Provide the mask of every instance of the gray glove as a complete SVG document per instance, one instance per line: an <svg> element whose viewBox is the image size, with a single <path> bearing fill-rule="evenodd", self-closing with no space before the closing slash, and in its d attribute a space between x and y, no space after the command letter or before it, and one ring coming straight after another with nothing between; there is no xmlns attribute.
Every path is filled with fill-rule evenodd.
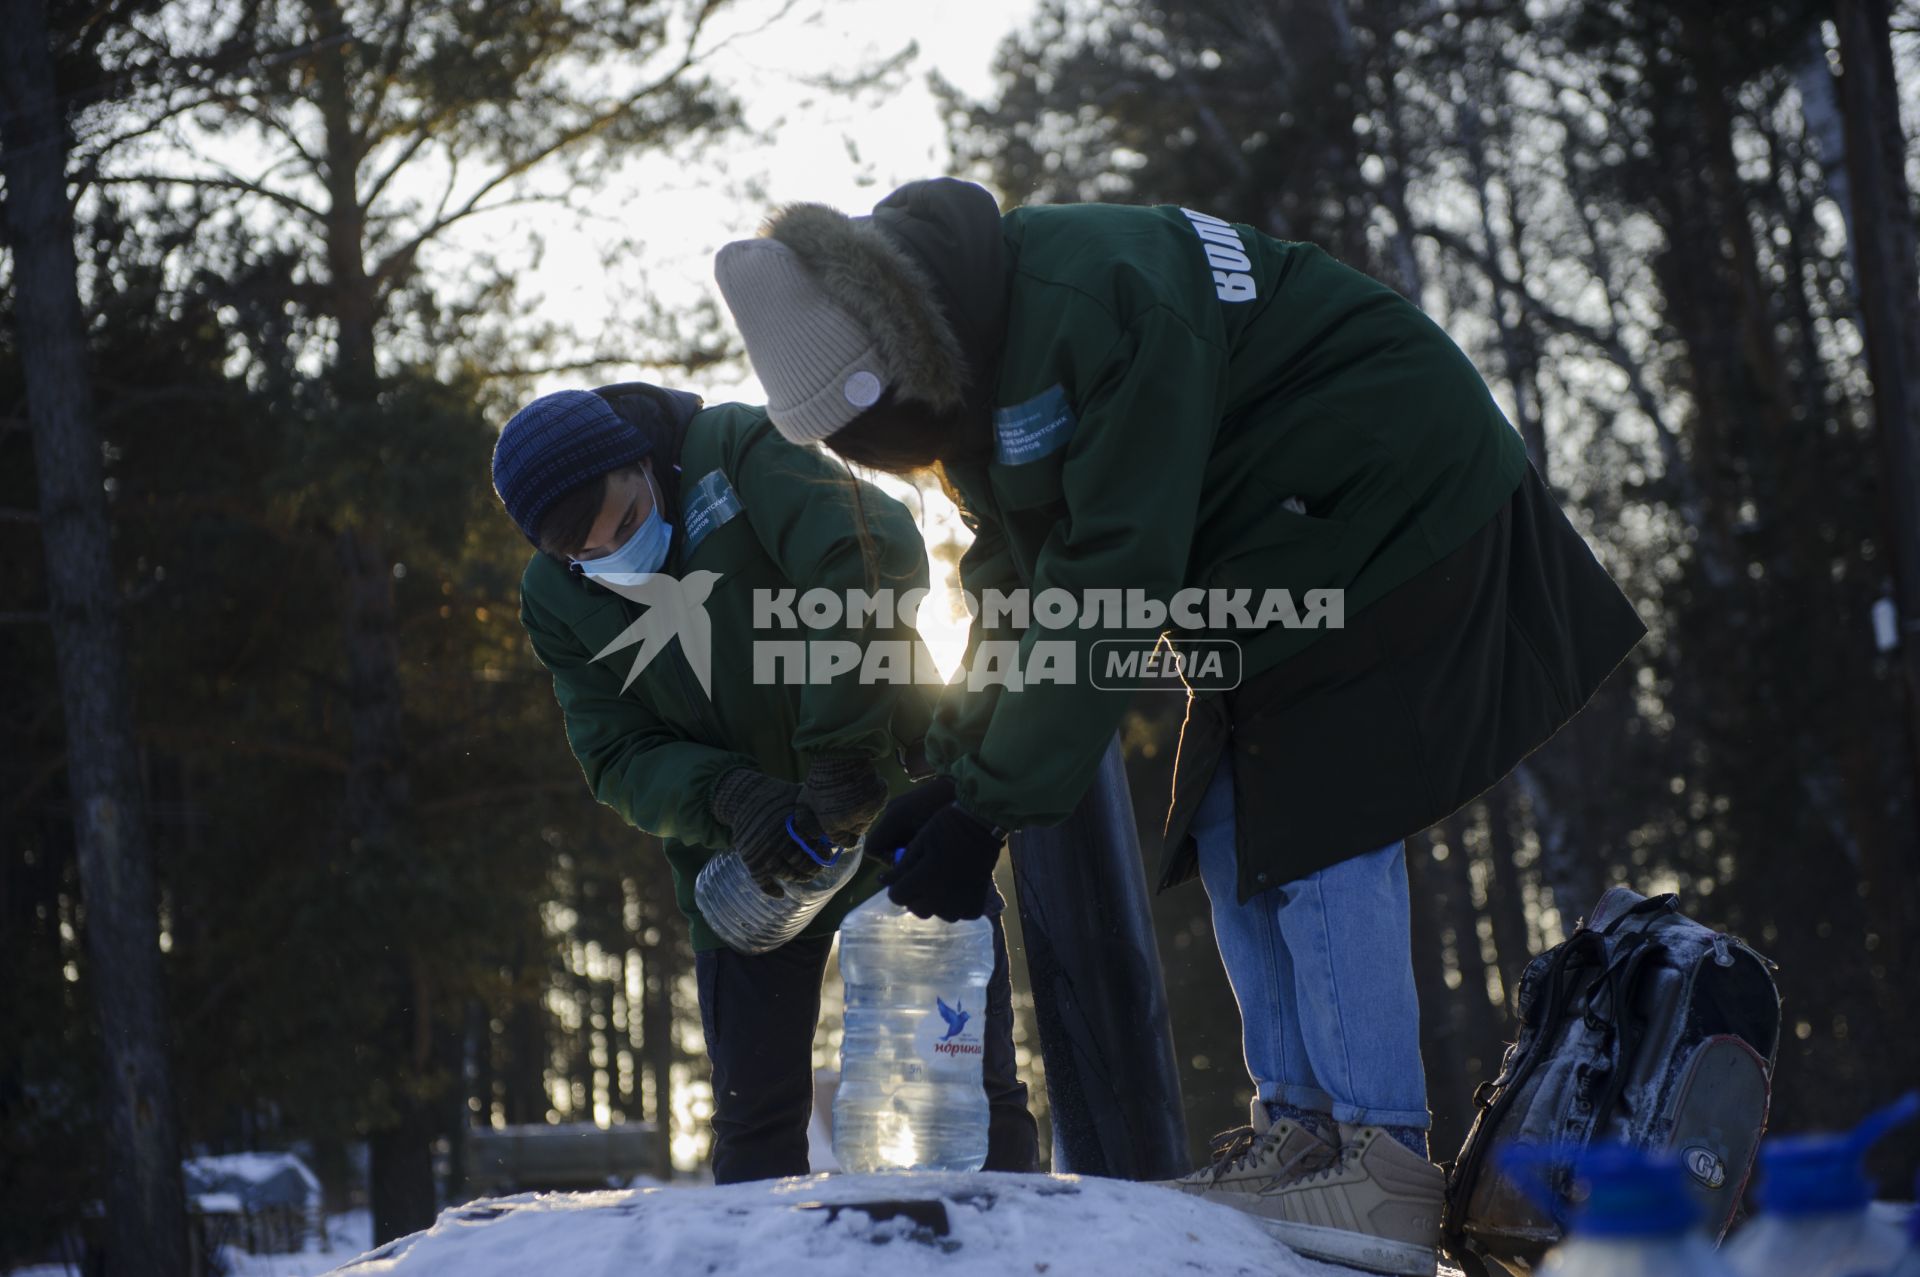
<svg viewBox="0 0 1920 1277"><path fill-rule="evenodd" d="M713 815L730 829L732 844L759 886L770 895L782 895L781 879L805 879L818 872L819 866L789 834L785 823L794 815L802 787L770 777L754 769L742 767L727 772L716 782L708 802ZM795 820L796 829L808 832L801 821Z"/></svg>
<svg viewBox="0 0 1920 1277"><path fill-rule="evenodd" d="M870 761L850 756L821 756L815 758L800 789L798 801L803 811L810 814L834 845L849 848L861 837L886 804L888 793L886 784L876 773Z"/></svg>

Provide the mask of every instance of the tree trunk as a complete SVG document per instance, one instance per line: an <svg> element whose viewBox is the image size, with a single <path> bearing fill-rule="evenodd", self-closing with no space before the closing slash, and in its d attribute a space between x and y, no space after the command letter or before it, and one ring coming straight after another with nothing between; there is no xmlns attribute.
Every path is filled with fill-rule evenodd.
<svg viewBox="0 0 1920 1277"><path fill-rule="evenodd" d="M1906 681L1909 738L1920 761L1920 277L1916 271L1916 241L1913 204L1904 169L1907 146L1899 115L1900 100L1891 53L1887 0L1838 0L1835 12L1843 70L1840 87L1856 238L1857 285L1876 416L1886 459L1886 497ZM1920 913L1910 851L1905 865L1884 863L1868 866L1891 970L1902 973Z"/></svg>
<svg viewBox="0 0 1920 1277"><path fill-rule="evenodd" d="M1420 1010L1421 1049L1434 1123L1431 1138L1435 1152L1457 1146L1465 1136L1467 1105L1455 1101L1473 1085L1466 1071L1457 996L1445 984L1443 924L1445 909L1438 881L1443 867L1432 860L1432 830L1406 839L1406 861L1412 898L1411 918L1413 967Z"/></svg>
<svg viewBox="0 0 1920 1277"><path fill-rule="evenodd" d="M331 1215L345 1213L352 1205L354 1172L346 1141L334 1135L315 1136L311 1143L311 1168L322 1187L324 1214Z"/></svg>
<svg viewBox="0 0 1920 1277"><path fill-rule="evenodd" d="M1508 780L1504 780L1487 793L1484 803L1489 825L1487 907L1492 926L1504 1008L1509 1024L1517 1012L1516 999L1518 981L1531 956L1519 869L1515 861L1516 854Z"/></svg>
<svg viewBox="0 0 1920 1277"><path fill-rule="evenodd" d="M1443 917L1462 982L1459 992L1461 1038L1456 1048L1462 1055L1462 1067L1470 1078L1490 1076L1502 1038L1503 1022L1488 994L1487 970L1478 929L1479 914L1473 899L1470 862L1465 840L1465 822L1458 813L1442 824L1449 855L1445 861L1433 865L1445 905ZM1468 1095L1463 1092L1443 1099L1464 1102Z"/></svg>
<svg viewBox="0 0 1920 1277"><path fill-rule="evenodd" d="M351 857L375 864L389 863L406 784L400 734L400 695L391 574L384 558L353 528L338 533L338 557L346 582L345 634L351 714L349 732L351 745L345 796L345 822ZM400 1115L392 1128L371 1133L369 1186L376 1244L432 1225L435 1195L429 1142L435 1133L432 1105L410 1092L394 1099ZM385 982L396 1003L384 1028L396 1059L408 1061L410 1078L431 1065L420 1045L431 1040L430 1009L404 956L394 954ZM402 1147L408 1138L421 1141L417 1150Z"/></svg>
<svg viewBox="0 0 1920 1277"><path fill-rule="evenodd" d="M1845 124L1824 37L1818 26L1807 35L1805 55L1794 70L1807 142L1820 167L1826 193L1840 211L1847 238L1846 255L1855 276L1849 285L1857 290L1856 234L1852 198L1846 166Z"/></svg>
<svg viewBox="0 0 1920 1277"><path fill-rule="evenodd" d="M463 1088L471 1101L469 1123L483 1130L491 1126L496 1090L495 1060L490 1015L486 1004L476 999L469 1002L467 1033L463 1047L468 1084Z"/></svg>
<svg viewBox="0 0 1920 1277"><path fill-rule="evenodd" d="M7 0L0 23L0 93L4 93L0 156L7 184L6 217L13 253L16 324L34 442L49 610L65 724L68 784L85 912L88 973L104 1048L108 1173L105 1198L111 1273L186 1277L188 1246L175 1110L167 1051L167 1022L152 860L144 814L113 565L100 435L94 413L65 170L67 155L65 127L55 92L45 0Z"/></svg>
<svg viewBox="0 0 1920 1277"><path fill-rule="evenodd" d="M507 1125L544 1124L550 1101L546 1091L545 1074L549 1053L546 1012L542 999L543 991L516 1002L507 1021L504 1046L506 1061L502 1074L503 1104Z"/></svg>
<svg viewBox="0 0 1920 1277"><path fill-rule="evenodd" d="M347 602L343 618L351 723L345 810L347 839L355 854L382 858L397 837L408 803L393 576L377 511L337 530L337 551ZM354 124L346 58L350 48L343 16L332 0L318 0L310 10L316 38L335 43L316 59L317 90L325 136L329 310L337 328L331 376L347 429L364 434L379 406L374 327L378 311L377 292L365 269L365 217L359 201L358 173L365 146ZM431 1098L411 1095L396 1102L401 1114L393 1128L372 1133L370 1188L377 1243L432 1224L435 1190L429 1144L437 1130ZM390 1029L403 1056L415 1043L432 1040L427 1007L417 998L398 1008ZM399 989L412 986L409 972L397 967L392 975ZM402 1147L408 1139L421 1141L418 1148Z"/></svg>
<svg viewBox="0 0 1920 1277"><path fill-rule="evenodd" d="M647 933L653 938L643 948L643 974L641 1020L642 1052L653 1098L649 1116L654 1123L655 1161L663 1178L672 1174L673 1069L679 1056L674 1038L673 990L681 974L677 936L669 925L654 924Z"/></svg>
<svg viewBox="0 0 1920 1277"><path fill-rule="evenodd" d="M431 1147L438 1125L432 1108L410 1096L398 1096L394 1102L399 1115L393 1123L369 1134L369 1195L372 1212L373 1239L376 1245L431 1226L437 1214Z"/></svg>
<svg viewBox="0 0 1920 1277"><path fill-rule="evenodd" d="M335 0L317 0L311 8L315 38L333 45L318 61L318 93L325 135L324 177L328 195L326 226L329 310L338 327L332 372L344 401L370 405L376 393L375 326L379 302L365 267L365 215L361 207L358 174L365 147L354 124L346 58L351 38Z"/></svg>

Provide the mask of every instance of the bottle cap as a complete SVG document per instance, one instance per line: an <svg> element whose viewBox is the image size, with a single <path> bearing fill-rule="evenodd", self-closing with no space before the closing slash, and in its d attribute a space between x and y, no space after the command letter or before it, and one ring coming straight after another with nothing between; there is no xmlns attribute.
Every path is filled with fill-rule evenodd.
<svg viewBox="0 0 1920 1277"><path fill-rule="evenodd" d="M1504 1167L1536 1201L1552 1211L1572 1235L1586 1237L1663 1237L1684 1234L1699 1221L1699 1206L1687 1188L1687 1176L1677 1156L1657 1153L1622 1144L1597 1144L1580 1151L1572 1161L1573 1204L1570 1211L1562 1199L1547 1188L1549 1173L1567 1165L1566 1160L1539 1146L1509 1146L1502 1159Z"/></svg>
<svg viewBox="0 0 1920 1277"><path fill-rule="evenodd" d="M1920 1114L1920 1092L1912 1092L1888 1107L1868 1116L1854 1131L1776 1138L1763 1145L1760 1155L1761 1176L1757 1196L1763 1208L1772 1213L1789 1215L1826 1213L1863 1209L1874 1199L1877 1186L1865 1170L1865 1156L1875 1142L1891 1130Z"/></svg>

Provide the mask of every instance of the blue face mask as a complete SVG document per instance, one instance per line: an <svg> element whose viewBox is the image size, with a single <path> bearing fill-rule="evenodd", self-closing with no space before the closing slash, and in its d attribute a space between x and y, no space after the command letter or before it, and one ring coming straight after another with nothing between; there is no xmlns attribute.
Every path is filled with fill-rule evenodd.
<svg viewBox="0 0 1920 1277"><path fill-rule="evenodd" d="M662 515L660 494L647 472L649 488L653 495L653 508L627 541L611 553L589 560L574 560L574 566L589 577L616 574L643 574L659 572L666 562L671 542L672 528Z"/></svg>

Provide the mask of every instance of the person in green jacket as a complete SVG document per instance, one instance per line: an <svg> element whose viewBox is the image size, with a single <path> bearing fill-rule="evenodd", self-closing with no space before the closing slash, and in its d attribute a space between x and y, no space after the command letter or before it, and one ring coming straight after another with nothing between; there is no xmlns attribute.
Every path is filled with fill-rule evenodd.
<svg viewBox="0 0 1920 1277"><path fill-rule="evenodd" d="M1063 820L1082 798L1130 698L1099 686L1104 651L1237 645L1239 669L1191 691L1169 811L1162 887L1199 875L1210 897L1218 946L1241 1009L1253 1117L1215 1164L1179 1184L1267 1217L1300 1251L1390 1272L1432 1272L1444 1179L1428 1157L1403 841L1476 797L1573 716L1644 632L1636 614L1556 507L1470 360L1413 303L1319 251L1187 208L1089 205L1000 209L981 187L944 178L905 186L860 218L812 203L779 210L760 237L723 246L715 270L781 433L881 471L937 470L974 534L959 576L976 600L1027 589L1028 611L981 608L969 640L969 672L943 696L927 747L941 775L891 803L868 837L905 850L888 891L916 914L977 916L1006 831Z"/></svg>
<svg viewBox="0 0 1920 1277"><path fill-rule="evenodd" d="M843 917L879 889L881 865L870 858L792 941L755 955L728 949L695 900L695 877L715 852L733 847L765 891L818 872L812 854L855 844L890 795L907 792L933 710L926 686L908 680L864 681L856 669L814 682L771 678L755 662L763 634L755 603L793 591L925 587L925 545L904 506L773 430L763 409L734 403L706 409L694 395L638 383L547 394L524 407L502 429L492 461L495 492L534 549L523 574L520 616L535 655L551 674L569 742L595 798L663 842L679 907L692 927L700 1007L713 1073L713 1176L721 1183L807 1173L813 1083L811 1051L829 948ZM1015 1065L1005 935L994 917L996 955L985 1015L983 1073L990 1109L988 1168L1026 1172L1037 1165L1037 1133ZM807 628L803 642L920 645L910 622Z"/></svg>

